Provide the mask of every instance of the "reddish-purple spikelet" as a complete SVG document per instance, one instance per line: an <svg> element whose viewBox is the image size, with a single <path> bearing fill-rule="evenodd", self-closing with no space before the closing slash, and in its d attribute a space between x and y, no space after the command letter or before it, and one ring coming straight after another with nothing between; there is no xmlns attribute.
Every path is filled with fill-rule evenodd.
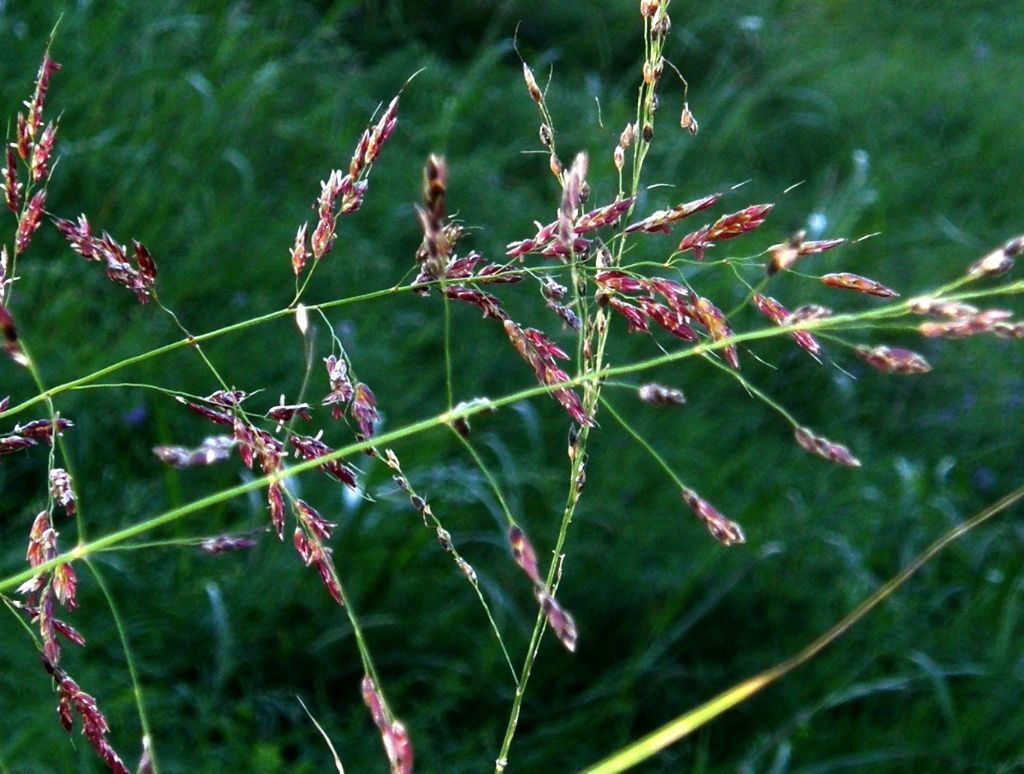
<svg viewBox="0 0 1024 774"><path fill-rule="evenodd" d="M970 266L967 273L969 277L976 278L986 276L997 276L1012 270L1016 259L1024 250L1024 235L1009 240L1002 246L979 259Z"/></svg>
<svg viewBox="0 0 1024 774"><path fill-rule="evenodd" d="M16 453L18 451L37 445L36 440L15 435L7 435L0 437L0 456Z"/></svg>
<svg viewBox="0 0 1024 774"><path fill-rule="evenodd" d="M767 274L772 275L779 271L789 269L801 257L818 254L847 242L846 238L840 238L816 241L805 241L806 233L802 231L798 231L785 242L770 246L766 251L769 255L769 261L767 267Z"/></svg>
<svg viewBox="0 0 1024 774"><path fill-rule="evenodd" d="M61 507L69 518L74 516L76 512L76 497L67 471L61 468L54 468L50 471L49 478L50 491L55 503Z"/></svg>
<svg viewBox="0 0 1024 774"><path fill-rule="evenodd" d="M9 256L5 244L0 247L0 300L6 297L7 286L14 280L8 276L9 260Z"/></svg>
<svg viewBox="0 0 1024 774"><path fill-rule="evenodd" d="M332 531L337 525L328 521L322 517L318 511L303 500L296 499L294 505L299 521L309 529L318 538L322 540L326 540L330 538Z"/></svg>
<svg viewBox="0 0 1024 774"><path fill-rule="evenodd" d="M699 337L697 333L690 325L690 318L676 310L645 297L641 297L637 299L644 314L651 320L674 336L684 341L696 341Z"/></svg>
<svg viewBox="0 0 1024 774"><path fill-rule="evenodd" d="M990 309L976 312L967 316L955 317L945 322L926 322L919 325L919 330L922 335L929 338L939 337L962 338L985 333L991 333L1007 338L1017 338L1015 325L1007 322L1012 316L1012 312L1006 310Z"/></svg>
<svg viewBox="0 0 1024 774"><path fill-rule="evenodd" d="M651 277L646 283L651 290L662 295L673 309L685 315L691 314L695 296L693 292L688 288L675 281L660 277Z"/></svg>
<svg viewBox="0 0 1024 774"><path fill-rule="evenodd" d="M916 314L929 315L951 319L962 319L972 317L978 314L978 308L960 301L944 300L935 298L923 297L910 301L910 310Z"/></svg>
<svg viewBox="0 0 1024 774"><path fill-rule="evenodd" d="M575 222L574 228L575 234L582 234L609 225L614 225L635 201L635 197L627 197L581 215Z"/></svg>
<svg viewBox="0 0 1024 774"><path fill-rule="evenodd" d="M32 149L30 163L29 161L31 179L33 183L39 183L47 179L49 172L49 162L55 144L56 134L56 127L51 121L46 127Z"/></svg>
<svg viewBox="0 0 1024 774"><path fill-rule="evenodd" d="M859 293L886 298L898 297L899 293L876 281L853 273L844 272L827 274L821 277L822 282L831 287L852 290Z"/></svg>
<svg viewBox="0 0 1024 774"><path fill-rule="evenodd" d="M522 330L533 346L543 357L570 360L569 355L563 350L556 345L540 330L533 328L527 328Z"/></svg>
<svg viewBox="0 0 1024 774"><path fill-rule="evenodd" d="M558 215L556 234L556 240L550 248L553 255L567 256L577 251L575 232L576 213L581 201L581 194L586 181L588 166L588 156L582 152L575 157L569 172L563 179L563 193ZM541 254L548 254L545 250Z"/></svg>
<svg viewBox="0 0 1024 774"><path fill-rule="evenodd" d="M86 643L84 636L76 629L60 619L52 619L53 629L56 633L60 634L70 642L79 646L84 646ZM35 624L39 624L41 612L39 607L34 605L28 604L12 598L9 602L11 606L23 612L29 617L30 623Z"/></svg>
<svg viewBox="0 0 1024 774"><path fill-rule="evenodd" d="M337 420L343 416L345 406L347 406L354 396L354 387L349 376L348 365L344 358L339 358L333 354L324 359L331 388L331 392L321 400L322 405L332 405L332 417Z"/></svg>
<svg viewBox="0 0 1024 774"><path fill-rule="evenodd" d="M285 515L284 499L281 485L275 481L268 486L268 503L272 524L278 537L283 540L283 535Z"/></svg>
<svg viewBox="0 0 1024 774"><path fill-rule="evenodd" d="M13 432L18 435L29 438L43 439L51 442L56 428L56 435L61 435L64 430L74 426L73 422L67 419L61 417L57 417L55 422L49 419L42 419L30 421L23 425L16 425Z"/></svg>
<svg viewBox="0 0 1024 774"><path fill-rule="evenodd" d="M10 211L17 213L21 202L20 196L22 188L22 184L18 180L17 163L13 149L9 144L6 150L6 163L3 175L3 180L2 187L4 191L5 203Z"/></svg>
<svg viewBox="0 0 1024 774"><path fill-rule="evenodd" d="M546 617L548 624L564 647L571 652L575 652L578 636L576 625L571 615L559 605L553 597L541 588L536 588L536 595L541 608Z"/></svg>
<svg viewBox="0 0 1024 774"><path fill-rule="evenodd" d="M698 495L695 491L684 487L681 491L681 497L686 504L705 525L712 536L722 544L728 546L745 542L745 537L739 525L724 516L707 501Z"/></svg>
<svg viewBox="0 0 1024 774"><path fill-rule="evenodd" d="M90 225L85 215L81 214L78 219L78 223L62 219L56 218L53 221L58 230L65 236L74 251L89 260L100 260L100 256L96 254L95 247L96 243L91 233Z"/></svg>
<svg viewBox="0 0 1024 774"><path fill-rule="evenodd" d="M28 160L31 148L31 138L29 135L28 124L23 113L18 112L16 120L15 142L11 143L16 149L19 157L23 160Z"/></svg>
<svg viewBox="0 0 1024 774"><path fill-rule="evenodd" d="M733 332L724 315L717 307L704 297L697 297L692 307L693 315L705 328L713 341L721 341L733 337ZM731 367L738 370L740 367L736 345L728 345L722 349L724 358Z"/></svg>
<svg viewBox="0 0 1024 774"><path fill-rule="evenodd" d="M840 444L832 442L821 436L816 435L809 429L797 426L795 430L795 437L798 443L806 450L816 455L840 465L851 467L861 467L860 461L851 454L848 448Z"/></svg>
<svg viewBox="0 0 1024 774"><path fill-rule="evenodd" d="M335 237L336 216L334 211L336 200L342 189L342 176L340 170L333 170L326 181L321 181L321 193L314 208L318 213L318 221L311 238L311 248L314 259L319 260L331 250Z"/></svg>
<svg viewBox="0 0 1024 774"><path fill-rule="evenodd" d="M221 389L214 392L204 398L205 401L226 407L231 407L239 405L249 397L249 394L241 390L236 389L230 390L225 390Z"/></svg>
<svg viewBox="0 0 1024 774"><path fill-rule="evenodd" d="M565 305L552 302L548 302L547 308L554 312L562 321L566 327L577 331L581 330L582 322L577 314L569 307Z"/></svg>
<svg viewBox="0 0 1024 774"><path fill-rule="evenodd" d="M316 438L294 434L288 440L304 460L314 460L325 456L335 451ZM354 490L358 488L354 469L346 465L339 460L329 460L317 467L334 479Z"/></svg>
<svg viewBox="0 0 1024 774"><path fill-rule="evenodd" d="M537 563L537 557L532 545L522 530L518 525L513 525L509 532L509 541L513 557L517 564L535 584L541 584Z"/></svg>
<svg viewBox="0 0 1024 774"><path fill-rule="evenodd" d="M75 571L69 562L58 566L52 571L52 586L57 599L67 610L74 610L77 606L76 596L77 580Z"/></svg>
<svg viewBox="0 0 1024 774"><path fill-rule="evenodd" d="M931 370L931 366L923 356L910 350L896 347L878 346L872 348L861 346L855 349L856 354L873 367L883 372L909 375L926 373Z"/></svg>
<svg viewBox="0 0 1024 774"><path fill-rule="evenodd" d="M530 97L535 103L540 104L543 98L542 93L538 85L532 70L524 60L523 65L523 75Z"/></svg>
<svg viewBox="0 0 1024 774"><path fill-rule="evenodd" d="M98 755L114 774L130 774L129 770L106 738L109 728L108 722L100 710L94 697L84 692L72 678L52 660L44 654L42 659L44 667L53 678L58 692L58 714L62 725L69 733L72 728L74 715L78 716L82 724L82 733Z"/></svg>
<svg viewBox="0 0 1024 774"><path fill-rule="evenodd" d="M233 427L234 421L230 414L191 402L179 396L175 396L175 399L186 406L190 411L204 418L213 423L229 427Z"/></svg>
<svg viewBox="0 0 1024 774"><path fill-rule="evenodd" d="M749 232L762 225L774 205L769 203L765 204L752 205L737 212L723 216L713 223L687 235L681 241L677 249L681 252L692 251L696 260L703 260L705 251L713 246L715 242L733 238Z"/></svg>
<svg viewBox="0 0 1024 774"><path fill-rule="evenodd" d="M44 55L40 68L37 75L33 97L29 102L25 103L28 108L28 115L25 130L30 139L36 138L39 128L42 124L42 116L52 74L61 69L61 65L52 59L47 51Z"/></svg>
<svg viewBox="0 0 1024 774"><path fill-rule="evenodd" d="M620 271L605 270L597 272L595 279L598 284L615 291L629 293L634 293L646 291L650 286L648 282L642 278L635 277Z"/></svg>
<svg viewBox="0 0 1024 774"><path fill-rule="evenodd" d="M297 231L293 248L290 253L291 261L294 274L298 277L302 272L310 253L306 244L306 236L309 222L305 222Z"/></svg>
<svg viewBox="0 0 1024 774"><path fill-rule="evenodd" d="M754 294L753 299L755 305L759 312L773 323L780 326L790 324L790 312L779 302L773 298L759 294ZM789 335L797 344L815 357L821 352L821 345L813 335L805 331L794 331Z"/></svg>
<svg viewBox="0 0 1024 774"><path fill-rule="evenodd" d="M636 332L650 332L644 311L631 304L615 297L609 297L608 302L612 309L625 318L627 322L627 331L631 333Z"/></svg>
<svg viewBox="0 0 1024 774"><path fill-rule="evenodd" d="M643 231L649 233L662 232L669 233L673 223L697 212L713 206L721 198L721 193L715 193L696 200L682 204L667 210L659 210L640 221L629 226L625 229L625 233L632 233L638 231Z"/></svg>
<svg viewBox="0 0 1024 774"><path fill-rule="evenodd" d="M278 422L286 422L297 416L306 421L312 421L309 403L293 404L283 404L283 398L281 403L267 411L268 418Z"/></svg>
<svg viewBox="0 0 1024 774"><path fill-rule="evenodd" d="M685 404L686 400L684 393L680 390L668 387L655 383L650 383L641 386L638 391L638 396L640 400L650 405L659 406L676 406Z"/></svg>
<svg viewBox="0 0 1024 774"><path fill-rule="evenodd" d="M379 418L374 393L365 383L357 383L354 388L354 395L350 407L350 411L359 428L359 434L363 440L373 437L375 430L375 426Z"/></svg>
<svg viewBox="0 0 1024 774"><path fill-rule="evenodd" d="M37 567L56 555L56 541L57 533L52 529L48 511L43 510L37 514L30 529L28 548L26 552L26 559L31 567Z"/></svg>
<svg viewBox="0 0 1024 774"><path fill-rule="evenodd" d="M46 200L46 188L35 193L19 219L15 242L15 256L23 253L29 245L33 236L40 224Z"/></svg>
<svg viewBox="0 0 1024 774"><path fill-rule="evenodd" d="M152 295L157 273L156 264L146 246L133 240L133 253L135 262L138 268L133 268L129 261L126 248L118 243L110 234L104 232L98 238L93 235L85 215L80 215L77 223L57 218L53 219L55 226L65 237L74 251L89 260L104 261L108 278L132 291L141 303L146 303Z"/></svg>
<svg viewBox="0 0 1024 774"><path fill-rule="evenodd" d="M200 549L205 553L211 556L248 549L256 545L256 541L249 537L236 535L221 535L203 539L199 544Z"/></svg>
<svg viewBox="0 0 1024 774"><path fill-rule="evenodd" d="M411 774L413 766L413 751L408 733L404 725L393 717L371 675L365 675L361 684L361 691L364 702L369 710L373 721L381 734L382 740L389 762L391 774Z"/></svg>
<svg viewBox="0 0 1024 774"><path fill-rule="evenodd" d="M815 304L804 304L794 310L784 318L783 325L796 325L817 320L825 319L833 315L833 311L826 307Z"/></svg>

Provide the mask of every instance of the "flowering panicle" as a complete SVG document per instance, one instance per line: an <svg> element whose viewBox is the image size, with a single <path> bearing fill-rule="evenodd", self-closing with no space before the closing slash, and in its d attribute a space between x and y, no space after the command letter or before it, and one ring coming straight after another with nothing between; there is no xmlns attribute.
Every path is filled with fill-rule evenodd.
<svg viewBox="0 0 1024 774"><path fill-rule="evenodd" d="M705 525L712 536L722 544L728 546L745 542L745 537L739 525L724 516L708 502L691 489L684 487L681 491L681 496L684 502Z"/></svg>
<svg viewBox="0 0 1024 774"><path fill-rule="evenodd" d="M55 611L57 603L70 611L77 607L76 595L77 581L76 574L70 563L64 563L46 572L39 573L18 588L18 593L26 597L26 604L35 609L35 619L38 624L43 645L43 653L55 665L60 659L60 646L57 639L58 627ZM31 568L37 567L56 558L59 553L57 545L58 532L53 528L49 511L38 512L31 527L26 558Z"/></svg>
<svg viewBox="0 0 1024 774"><path fill-rule="evenodd" d="M389 761L391 774L411 774L413 767L413 751L407 730L403 724L393 717L371 675L365 675L361 683L362 696L374 722L380 732L386 753Z"/></svg>
<svg viewBox="0 0 1024 774"><path fill-rule="evenodd" d="M52 660L43 655L43 664L55 682L59 697L57 710L62 725L69 733L72 729L74 715L78 716L82 725L82 733L98 755L115 774L130 774L130 771L106 738L109 728L108 722L100 710L94 697L84 692L72 678Z"/></svg>
<svg viewBox="0 0 1024 774"><path fill-rule="evenodd" d="M885 298L899 297L899 293L876 281L853 273L844 272L826 274L821 277L822 282L831 287L851 290L864 294Z"/></svg>
<svg viewBox="0 0 1024 774"><path fill-rule="evenodd" d="M54 224L65 237L74 251L88 260L105 262L108 279L129 289L135 294L140 303L147 303L154 293L157 271L156 264L147 248L140 242L132 240L134 267L129 259L126 247L120 244L105 231L99 238L92 235L89 223L84 214L79 216L78 223L58 218L54 218Z"/></svg>
<svg viewBox="0 0 1024 774"><path fill-rule="evenodd" d="M825 438L817 435L808 429L797 426L795 430L795 437L798 443L806 450L816 455L840 465L851 467L861 467L860 461L851 454L848 448L840 444L832 442Z"/></svg>
<svg viewBox="0 0 1024 774"><path fill-rule="evenodd" d="M443 278L453 244L445 227L446 207L447 165L443 157L430 155L424 169L424 205L415 207L425 235L415 257L421 264L420 276L414 281L418 284Z"/></svg>
<svg viewBox="0 0 1024 774"><path fill-rule="evenodd" d="M317 261L330 252L336 237L337 218L356 211L360 208L368 186L368 175L384 144L393 132L397 124L398 99L397 95L388 106L377 123L365 130L358 141L347 172L332 170L327 179L321 182L321 192L313 207L317 214L317 223L310 237L308 250L306 243L307 223L298 229L294 245L290 253L293 271L297 277L301 274L310 255Z"/></svg>

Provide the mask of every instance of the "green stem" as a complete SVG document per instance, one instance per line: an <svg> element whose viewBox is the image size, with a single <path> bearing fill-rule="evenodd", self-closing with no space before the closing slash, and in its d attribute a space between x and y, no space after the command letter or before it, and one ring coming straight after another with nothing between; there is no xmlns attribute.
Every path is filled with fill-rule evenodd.
<svg viewBox="0 0 1024 774"><path fill-rule="evenodd" d="M145 707L142 685L139 676L135 658L129 643L126 626L112 594L103 577L95 565L88 557L84 561L97 583L104 597L111 612L119 638L129 672L137 714L139 718L145 746L149 749L152 770L154 774L158 774L159 770L153 740L153 736Z"/></svg>

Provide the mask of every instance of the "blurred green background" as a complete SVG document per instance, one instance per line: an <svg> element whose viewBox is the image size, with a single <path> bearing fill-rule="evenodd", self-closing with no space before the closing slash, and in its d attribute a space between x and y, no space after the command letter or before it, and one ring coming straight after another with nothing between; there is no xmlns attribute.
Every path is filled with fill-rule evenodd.
<svg viewBox="0 0 1024 774"><path fill-rule="evenodd" d="M539 75L554 72L549 93L563 157L588 149L595 203L612 198L611 151L634 104L643 44L636 2L183 2L177 0L0 4L0 105L11 118L27 96L48 34L62 11L49 113L61 112L60 162L50 185L48 209L148 244L160 265L160 296L196 332L279 308L292 298L288 248L330 168L344 166L368 117L422 67L402 98L399 125L373 172L364 209L340 222L339 241L316 278L310 301L326 300L390 286L407 273L419 239L413 209L427 152L446 153L450 166L449 208L474 227L466 243L492 259L555 212L559 193L537 149L537 116L523 86L512 36ZM949 527L1021 483L1024 349L999 339L926 342L895 333L854 331L851 340L910 345L928 355L936 370L921 379L879 376L837 345L823 367L781 338L744 352L745 374L812 428L851 447L866 463L859 471L832 467L798 449L786 424L716 369L692 361L654 375L687 391L689 404L675 414L656 412L621 391L608 394L692 486L745 527L749 543L726 551L707 537L664 476L607 416L592 441L588 488L571 533L560 598L577 619L581 641L574 657L546 638L525 703L510 771L574 771L803 646ZM773 198L798 181L759 233L726 247L747 256L811 223L830 236L882 235L817 258L808 271L859 271L911 295L957 276L971 260L1022 229L1022 22L1015 3L759 2L677 3L667 55L685 74L701 131L695 140L676 128L682 93L668 76L646 182L672 184L644 194L641 213L750 180L717 213ZM1024 531L1018 510L954 545L893 599L812 664L646 764L642 771L1024 771ZM211 558L182 547L105 554L97 559L129 624L163 771L325 771L332 765L325 745L295 698L301 696L333 739L348 772L385 770L382 746L359 696L360 665L347 621L291 550L265 534L250 552ZM370 504L306 475L301 494L340 524L335 555L395 709L410 728L420 771L488 772L499 747L512 694L509 675L474 595L379 465L362 460ZM68 434L92 537L240 482L238 461L205 471L167 471L149 451L157 443L196 443L212 429L156 392L122 387L65 394L57 406L78 425ZM14 310L48 383L58 383L177 338L174 326L72 253L45 231L20 263ZM518 663L537 608L506 550L502 516L476 467L440 429L396 446L408 473L476 569ZM360 376L375 389L389 430L444 408L440 302L403 295L331 316ZM551 550L564 497L566 417L546 398L474 422L474 437L542 558ZM0 762L15 772L99 770L86 741L59 728L50 685L20 625L0 617ZM134 764L140 736L122 651L96 583L81 568L81 609L70 617L90 641L86 650L65 650L65 666L109 715L112 743ZM302 340L287 319L210 343L207 353L237 387L295 398L303 377ZM495 325L454 308L456 397L497 396L532 383ZM2 575L22 570L27 527L44 501L45 457L36 449L0 466ZM245 498L194 515L151 537L175 538L263 527L264 502ZM114 376L206 394L216 386L193 352L182 351ZM769 291L790 306L815 300L843 309L870 308L871 299L828 296L815 281L785 275ZM528 286L498 289L522 320L554 332L559 326ZM695 285L726 309L743 298L726 271L701 271ZM0 392L21 400L35 393L22 371L0 363ZM619 325L614 364L656 353L649 339L625 338ZM747 309L733 320L739 330L764 324ZM311 399L325 390L318 365ZM651 239L655 259L671 240Z"/></svg>

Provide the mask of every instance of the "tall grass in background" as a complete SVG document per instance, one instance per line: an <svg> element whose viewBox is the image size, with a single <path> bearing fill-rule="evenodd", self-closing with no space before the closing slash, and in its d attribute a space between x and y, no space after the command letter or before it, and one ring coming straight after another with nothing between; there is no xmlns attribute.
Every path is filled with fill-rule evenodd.
<svg viewBox="0 0 1024 774"><path fill-rule="evenodd" d="M402 94L400 124L376 166L364 208L339 225L339 240L309 288L308 305L390 287L402 278L423 235L410 206L421 198L419 169L430 150L447 156L449 209L471 230L462 238L492 261L553 216L562 195L534 138L536 120L507 37L519 18L518 46L541 80L555 64L547 101L565 167L578 147L590 152L592 205L613 201L612 152L635 101L641 39L634 6L601 14L525 7L489 18L455 5L447 23L475 34L439 36L433 21L401 12L289 5L203 16L174 5L68 8L53 52L65 69L55 76L50 110L61 114L60 162L47 191L54 210L145 241L160 262L159 295L197 333L289 304L289 247L326 170L345 165L369 115L421 65L428 67ZM579 768L804 644L950 526L1015 484L1018 349L997 340L927 343L909 331L886 340L920 349L936 369L912 381L878 377L850 353L820 367L783 336L752 346L774 369L741 352L744 376L813 428L845 442L866 464L855 476L805 456L776 416L710 363L654 372L687 392L689 404L667 419L610 388L612 403L684 479L745 527L748 545L725 552L707 544L651 458L601 408L559 600L575 615L581 639L572 659L546 643L537 661L510 761L524 770ZM1014 106L1000 90L1021 69L1010 31L990 8L967 20L870 7L830 15L815 4L786 15L767 5L743 16L726 7L688 21L677 7L667 56L684 70L701 130L695 139L674 128L682 90L666 88L644 179L676 186L640 191L635 218L751 178L708 222L749 202L776 201L766 225L724 254L763 263L762 250L803 228L829 235L882 234L844 249L829 271L850 269L912 294L958 278L967 264L1015 231ZM383 764L357 687L364 668L316 579L263 532L248 553L214 558L181 547L199 537L263 525L265 502L241 497L151 535L169 545L94 555L127 628L163 767L322 767L329 753L293 696L303 696L351 771ZM664 753L662 766L736 767L1010 765L1013 754L1020 562L1012 526L994 526L926 567L921 584L850 635L852 642L713 726L709 735ZM337 523L335 550L391 703L407 726L423 769L479 770L496 754L509 699L507 665L463 578L418 519L382 464L363 462L370 503L303 475L299 495ZM396 446L406 478L426 497L474 568L510 651L522 654L536 606L508 554L508 525L485 468L543 559L549 556L564 497L566 420L552 401L537 399L471 422L481 469L451 432L433 431ZM376 395L386 431L447 408L441 305L397 294L312 325L300 338L292 315L202 347L229 386L268 385L265 407L302 389L309 349L325 355L333 332ZM93 536L107 535L240 482L238 462L197 472L162 468L149 449L203 436L175 402L136 387L64 393L58 408L78 423L65 437ZM180 337L175 321L139 307L44 228L19 263L15 310L45 384L59 384ZM47 708L55 699L13 616L3 677L16 723L1 755L6 764L67 765L71 751ZM99 586L82 581L78 614L90 647L64 656L70 673L99 696L125 758L137 759L138 721L116 630L102 621ZM452 303L447 351L458 399L501 396L530 383L502 328ZM26 529L45 499L39 451L3 460L4 578L22 569ZM3 63L6 106L20 103L53 20L43 8L4 9L12 46ZM196 393L212 379L195 352L186 347L111 378ZM744 331L765 326L754 312L730 313L748 294L728 271L699 269L694 285ZM514 319L559 331L540 293L497 287ZM611 351L615 365L649 358L651 344L631 337ZM0 392L26 398L35 391L22 370L8 366ZM770 287L790 307L811 300L788 275ZM639 241L629 261L664 260L666 253Z"/></svg>

